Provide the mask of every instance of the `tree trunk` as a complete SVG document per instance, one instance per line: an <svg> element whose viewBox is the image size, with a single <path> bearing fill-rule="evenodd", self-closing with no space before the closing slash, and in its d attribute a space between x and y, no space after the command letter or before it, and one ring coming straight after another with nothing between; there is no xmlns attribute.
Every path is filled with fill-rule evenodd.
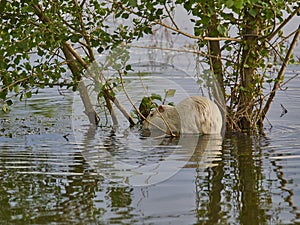
<svg viewBox="0 0 300 225"><path fill-rule="evenodd" d="M81 78L80 71L72 54L68 49L66 45L63 45L62 50L66 58L69 67L75 79L79 81L78 86L78 90L82 101L84 105L85 113L88 116L90 124L97 125L98 125L99 121L99 119L91 101L88 92L87 88Z"/></svg>
<svg viewBox="0 0 300 225"><path fill-rule="evenodd" d="M256 70L258 59L257 49L258 47L258 30L256 24L251 21L245 26L247 26L244 30L244 41L243 45L242 58L240 70L240 81L239 98L237 111L239 116L238 124L240 129L243 131L249 132L253 127L253 113L254 103L256 96L256 87L255 82ZM249 16L249 19L253 19L253 17Z"/></svg>
<svg viewBox="0 0 300 225"><path fill-rule="evenodd" d="M97 113L96 113L92 104L86 87L84 83L81 79L81 71L76 62L72 53L68 47L68 43L63 43L61 47L62 50L66 58L66 60L74 78L73 80L77 81L80 83L78 84L80 96L84 104L85 110L85 112L87 115L91 124L97 125L99 121L98 120ZM37 4L33 4L31 5L34 10L36 14L43 23L46 24L51 22L49 18L46 16L42 10L41 6Z"/></svg>
<svg viewBox="0 0 300 225"><path fill-rule="evenodd" d="M225 95L225 89L223 79L223 70L222 66L221 53L220 42L217 40L210 40L208 44L209 52L210 56L210 64L211 70L213 73L217 81L219 86L218 90L213 90L217 93L214 93L215 97L219 98L220 96L219 90L221 90L221 95L223 99ZM211 17L210 24L208 28L208 36L211 37L216 37L220 36L219 32L217 29L218 24L220 24L220 22L217 17L217 12L215 12L215 14ZM216 89L215 86L214 89Z"/></svg>
<svg viewBox="0 0 300 225"><path fill-rule="evenodd" d="M213 78L213 87L211 87L213 91L213 98L214 96L216 102L222 111L226 113L226 107L224 99L225 97L225 90L223 78L223 66L221 58L221 52L220 41L218 40L210 40L209 42L208 40L209 56L210 68L214 77ZM221 23L220 22L217 17L217 13L215 11L215 13L211 18L210 24L208 30L208 36L211 37L219 37L220 35L218 30L217 29L217 25Z"/></svg>
<svg viewBox="0 0 300 225"><path fill-rule="evenodd" d="M223 79L223 74L221 56L221 50L219 41L209 41L209 45L211 57L211 69L217 80L218 84L220 87L222 95L225 96L225 91Z"/></svg>

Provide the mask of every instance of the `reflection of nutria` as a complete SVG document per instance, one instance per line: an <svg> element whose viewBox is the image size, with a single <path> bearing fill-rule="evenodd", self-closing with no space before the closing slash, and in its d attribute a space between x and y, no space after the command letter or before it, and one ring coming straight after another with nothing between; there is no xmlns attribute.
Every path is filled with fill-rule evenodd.
<svg viewBox="0 0 300 225"><path fill-rule="evenodd" d="M165 133L170 134L189 133L212 134L217 134L221 133L222 125L222 116L220 111L218 107L215 103L208 99L204 97L200 96L193 96L185 99L175 106L163 105L160 106L151 113L143 123L143 129L152 131L153 130L158 130L157 126L161 128Z"/></svg>

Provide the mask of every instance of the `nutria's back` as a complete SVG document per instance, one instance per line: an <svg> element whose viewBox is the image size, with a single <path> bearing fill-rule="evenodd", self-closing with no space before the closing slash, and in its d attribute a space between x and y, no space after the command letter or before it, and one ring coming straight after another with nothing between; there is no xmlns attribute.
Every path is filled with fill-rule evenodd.
<svg viewBox="0 0 300 225"><path fill-rule="evenodd" d="M222 125L222 116L220 111L217 105L213 102L205 97L201 96L193 96L188 98L187 98L180 102L176 107L177 111L178 111L181 118L181 127L182 133L195 133L210 134L221 133Z"/></svg>
<svg viewBox="0 0 300 225"><path fill-rule="evenodd" d="M176 107L163 105L161 106L148 116L146 121L143 125L143 129L157 129L156 124L160 127L168 134L172 133L176 134L181 133L191 133L212 134L221 133L222 125L222 116L220 111L218 107L215 103L208 99L204 97L200 96L193 96L185 99L180 102Z"/></svg>

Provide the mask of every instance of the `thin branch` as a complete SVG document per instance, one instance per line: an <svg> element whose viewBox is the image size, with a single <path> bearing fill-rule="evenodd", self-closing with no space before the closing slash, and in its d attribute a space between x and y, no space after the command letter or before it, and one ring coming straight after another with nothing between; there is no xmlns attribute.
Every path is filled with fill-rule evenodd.
<svg viewBox="0 0 300 225"><path fill-rule="evenodd" d="M5 86L0 89L0 92L2 92L18 84L31 78L32 77L36 77L42 74L38 74L32 73L31 75L24 77L13 82L8 85ZM65 61L59 64L58 63L58 67L62 65L67 64ZM51 70L45 70L44 73L48 72L49 71Z"/></svg>
<svg viewBox="0 0 300 225"><path fill-rule="evenodd" d="M279 37L273 42L274 44L275 42L277 46L278 45L281 45L282 43L287 41L290 37L294 36L296 32L298 32L299 29L300 31L300 28L297 29L288 35L284 37L283 36L279 42L277 42L277 44L276 42L279 38Z"/></svg>
<svg viewBox="0 0 300 225"><path fill-rule="evenodd" d="M71 25L68 21L59 14L60 15L58 15L60 19L64 22L64 24L72 30L74 31L70 33L75 34L79 32L76 28L76 27Z"/></svg>
<svg viewBox="0 0 300 225"><path fill-rule="evenodd" d="M89 67L88 65L82 58L74 49L67 41L64 45L65 45L65 46L81 65L86 69L90 68Z"/></svg>
<svg viewBox="0 0 300 225"><path fill-rule="evenodd" d="M81 34L84 38L86 42L86 47L89 53L90 60L93 61L91 62L95 61L94 51L93 50L90 46L90 40L89 35L88 35L85 27L84 24L82 16L82 13L78 13L78 17L81 29ZM78 2L75 0L74 1L77 6L78 6ZM83 6L82 4L81 8L82 10L82 6ZM84 3L83 1L82 3Z"/></svg>
<svg viewBox="0 0 300 225"><path fill-rule="evenodd" d="M276 56L277 54L282 62L284 60L284 58L279 52L276 48L273 43L269 43L271 42L267 40L266 41L274 52L275 52L274 57L274 61L277 61L275 60ZM270 49L269 53L271 51Z"/></svg>
<svg viewBox="0 0 300 225"><path fill-rule="evenodd" d="M194 39L210 41L233 41L240 42L243 40L238 38L222 37L202 37L193 35L176 28L173 27L169 25L158 20L156 20L153 22L164 27L168 29L176 32L187 37Z"/></svg>
<svg viewBox="0 0 300 225"><path fill-rule="evenodd" d="M118 125L118 121L115 111L112 106L111 102L110 101L110 95L108 91L104 90L104 92L105 98L104 98L106 103L106 107L107 107L111 116L113 123L114 126L117 126Z"/></svg>
<svg viewBox="0 0 300 225"><path fill-rule="evenodd" d="M123 90L126 96L130 103L134 108L139 115L144 119L146 119L140 112L138 108L136 107L128 93L124 85L123 77L121 71L118 70L118 75L119 73L120 80L122 87Z"/></svg>
<svg viewBox="0 0 300 225"><path fill-rule="evenodd" d="M85 68L86 68L87 70L88 66L72 47L71 45L66 42L61 44L61 48L65 56L68 63L68 66L72 73L75 78L79 81L78 86L79 93L83 103L84 104L85 112L87 115L91 124L97 125L99 121L99 118L98 118L91 101L86 87L84 83L81 78L81 70L78 66L74 59L74 56L78 62ZM50 19L46 16L42 10L40 5L36 4L31 4L31 7L34 9L35 13L43 23L53 25Z"/></svg>
<svg viewBox="0 0 300 225"><path fill-rule="evenodd" d="M4 87L0 89L0 93L12 87L17 84L27 80L34 76L36 76L39 74L32 74L32 75L25 77L14 82L9 84L10 85L4 86Z"/></svg>
<svg viewBox="0 0 300 225"><path fill-rule="evenodd" d="M179 30L179 28L171 14L171 13L168 8L165 2L164 7L165 9L169 17L169 18L174 26L175 26L176 29Z"/></svg>
<svg viewBox="0 0 300 225"><path fill-rule="evenodd" d="M124 107L122 105L117 99L117 98L111 95L109 93L108 90L104 90L105 95L109 98L120 111L125 117L126 118L127 118L130 124L130 126L134 126L135 124L134 120L133 119L128 113ZM109 95L106 95L107 92Z"/></svg>
<svg viewBox="0 0 300 225"><path fill-rule="evenodd" d="M280 85L281 88L291 81L292 80L298 77L300 74L298 74L300 73L296 74L284 82Z"/></svg>
<svg viewBox="0 0 300 225"><path fill-rule="evenodd" d="M293 51L299 38L300 32L300 26L299 24L298 30L295 34L295 35L291 44L290 48L289 48L286 56L282 66L278 74L276 79L272 90L264 108L261 117L262 115L262 121L263 121L269 109L274 97L275 97L276 92L280 86L280 82L282 79L288 63L292 54Z"/></svg>
<svg viewBox="0 0 300 225"><path fill-rule="evenodd" d="M122 105L117 99L116 97L109 93L112 92L113 92L113 90L110 86L109 84L109 80L105 78L98 67L98 66L99 65L95 64L97 67L93 69L97 69L97 71L95 72L88 70L89 71L90 71L89 75L91 76L94 81L94 82L104 84L105 86L103 89L104 97L108 108L111 114L114 124L114 125L118 124L116 122L116 116L114 111L111 105L110 101L112 101L114 104L120 111L128 120L131 126L135 125L135 123L131 116L130 116L126 110ZM96 73L100 73L101 76L98 76L94 74Z"/></svg>
<svg viewBox="0 0 300 225"><path fill-rule="evenodd" d="M295 15L300 12L300 6L299 6L284 20L274 32L269 35L268 40L271 40L281 29L282 31L282 29Z"/></svg>
<svg viewBox="0 0 300 225"><path fill-rule="evenodd" d="M216 56L199 51L195 50L184 49L172 48L168 48L153 46L143 46L127 44L125 45L133 48L150 49L155 49L165 51L171 51L175 52L190 53L200 55L204 57L218 58ZM231 62L233 61L225 57L221 57L222 60L231 61Z"/></svg>
<svg viewBox="0 0 300 225"><path fill-rule="evenodd" d="M125 88L123 78L121 71L118 70L118 72L120 79L123 90L127 98L136 111L141 117L152 125L156 127L160 130L164 132L165 132L162 128L155 124L150 121L146 120L148 119L144 117L139 110L135 105L132 100ZM176 136L172 131L169 124L161 114L158 110L158 114L159 113L161 117L171 134L171 136L175 137Z"/></svg>
<svg viewBox="0 0 300 225"><path fill-rule="evenodd" d="M81 9L82 8L86 1L87 0L83 0L80 5Z"/></svg>
<svg viewBox="0 0 300 225"><path fill-rule="evenodd" d="M165 23L164 23L160 20L154 20L153 23L156 24L160 25L170 30L177 32L177 33L190 38L199 40L218 41L235 41L240 42L243 40L238 38L220 37L202 37L193 35L183 31L177 27L173 27ZM135 15L136 15L144 19L149 19L147 16L141 15L137 12L127 7L123 7L125 6L122 4L118 4L117 7L123 9L123 10ZM109 0L107 1L113 4L115 3L111 0Z"/></svg>

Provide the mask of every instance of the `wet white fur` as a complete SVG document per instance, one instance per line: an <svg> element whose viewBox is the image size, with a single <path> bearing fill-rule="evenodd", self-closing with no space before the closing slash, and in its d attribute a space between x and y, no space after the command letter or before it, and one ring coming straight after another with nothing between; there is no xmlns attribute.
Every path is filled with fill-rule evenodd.
<svg viewBox="0 0 300 225"><path fill-rule="evenodd" d="M204 97L200 96L193 96L187 98L183 100L175 106L163 105L156 109L146 119L143 124L143 129L147 129L151 130L158 129L157 126L159 126L165 133L170 134L189 133L212 134L220 134L222 127L222 116L220 111L218 107L215 103L208 99Z"/></svg>

